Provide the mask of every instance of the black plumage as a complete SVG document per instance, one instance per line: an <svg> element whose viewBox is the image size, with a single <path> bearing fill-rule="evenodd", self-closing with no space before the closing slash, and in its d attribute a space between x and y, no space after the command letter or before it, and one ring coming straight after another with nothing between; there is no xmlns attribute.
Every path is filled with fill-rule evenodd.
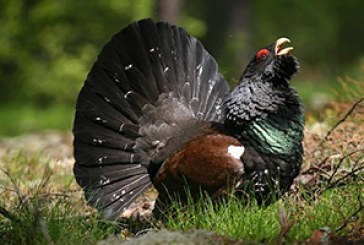
<svg viewBox="0 0 364 245"><path fill-rule="evenodd" d="M84 189L87 201L102 212L106 218L116 218L138 196L153 184L159 192L161 199L165 198L165 190L169 189L182 196L186 182L193 189L203 189L213 196L233 186L238 189L249 188L263 197L270 195L272 185L276 185L283 191L287 190L298 173L302 160L303 115L301 103L295 91L289 86L288 81L298 69L297 60L289 54L290 48L282 48L287 39L281 39L257 53L244 72L238 86L229 93L228 84L218 72L217 63L197 39L188 35L183 29L163 22L156 22L148 19L133 23L118 33L105 45L92 68L78 97L74 125L74 153L76 161L74 171L78 183ZM237 156L236 150L242 154Z"/></svg>

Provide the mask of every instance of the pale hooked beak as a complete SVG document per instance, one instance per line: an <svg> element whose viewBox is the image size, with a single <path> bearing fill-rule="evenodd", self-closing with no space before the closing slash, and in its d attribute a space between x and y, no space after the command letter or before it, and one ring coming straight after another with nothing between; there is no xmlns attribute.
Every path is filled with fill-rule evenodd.
<svg viewBox="0 0 364 245"><path fill-rule="evenodd" d="M288 38L280 38L276 41L275 48L275 55L277 56L282 55L286 55L290 54L293 50L293 47L283 47L284 45L291 42Z"/></svg>

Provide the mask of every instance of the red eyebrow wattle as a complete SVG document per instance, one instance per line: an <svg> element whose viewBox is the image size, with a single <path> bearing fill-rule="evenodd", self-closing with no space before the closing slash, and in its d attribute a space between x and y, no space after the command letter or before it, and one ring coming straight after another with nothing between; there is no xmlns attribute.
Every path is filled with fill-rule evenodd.
<svg viewBox="0 0 364 245"><path fill-rule="evenodd" d="M261 50L257 52L256 56L259 60L264 54L266 56L270 53L269 50L265 49L261 49Z"/></svg>

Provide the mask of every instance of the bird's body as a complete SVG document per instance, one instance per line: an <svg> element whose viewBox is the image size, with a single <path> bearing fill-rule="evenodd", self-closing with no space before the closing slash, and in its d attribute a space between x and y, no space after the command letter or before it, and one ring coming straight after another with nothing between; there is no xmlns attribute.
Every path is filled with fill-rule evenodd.
<svg viewBox="0 0 364 245"><path fill-rule="evenodd" d="M178 195L179 200L186 202L188 197L199 198L201 194L201 190L203 190L213 197L217 197L224 194L227 188L232 187L241 179L244 173L244 167L241 161L239 152L235 155L229 150L233 147L240 147L244 150L239 141L232 137L221 134L212 133L195 138L190 141L180 150L175 153L162 165L157 174L153 179L153 184L158 190L160 202L165 205L169 202L170 197L177 197L173 195Z"/></svg>
<svg viewBox="0 0 364 245"><path fill-rule="evenodd" d="M78 98L74 127L76 164L74 170L77 181L84 188L87 200L107 217L116 217L139 195L153 184L158 191L160 200L167 201L167 197L178 195L182 201L186 199L186 185L192 197L196 197L203 191L216 198L232 189L253 191L259 200L268 199L274 189L280 192L286 191L299 171L302 160L303 114L301 103L295 91L289 86L288 81L297 70L298 64L295 58L288 54L291 48L282 48L287 39L282 39L258 52L246 69L238 85L229 93L228 84L218 72L216 62L197 40L187 34L183 29L161 22L155 23L150 20L143 20L130 25L114 36L110 42L104 47L87 78Z"/></svg>

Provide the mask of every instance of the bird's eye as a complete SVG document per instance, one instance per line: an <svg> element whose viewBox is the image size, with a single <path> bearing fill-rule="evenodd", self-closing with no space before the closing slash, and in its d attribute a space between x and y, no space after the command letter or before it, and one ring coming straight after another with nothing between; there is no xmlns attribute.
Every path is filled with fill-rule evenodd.
<svg viewBox="0 0 364 245"><path fill-rule="evenodd" d="M265 49L261 49L263 50L258 51L256 55L256 59L259 60L266 60L270 52L268 51L270 50Z"/></svg>

